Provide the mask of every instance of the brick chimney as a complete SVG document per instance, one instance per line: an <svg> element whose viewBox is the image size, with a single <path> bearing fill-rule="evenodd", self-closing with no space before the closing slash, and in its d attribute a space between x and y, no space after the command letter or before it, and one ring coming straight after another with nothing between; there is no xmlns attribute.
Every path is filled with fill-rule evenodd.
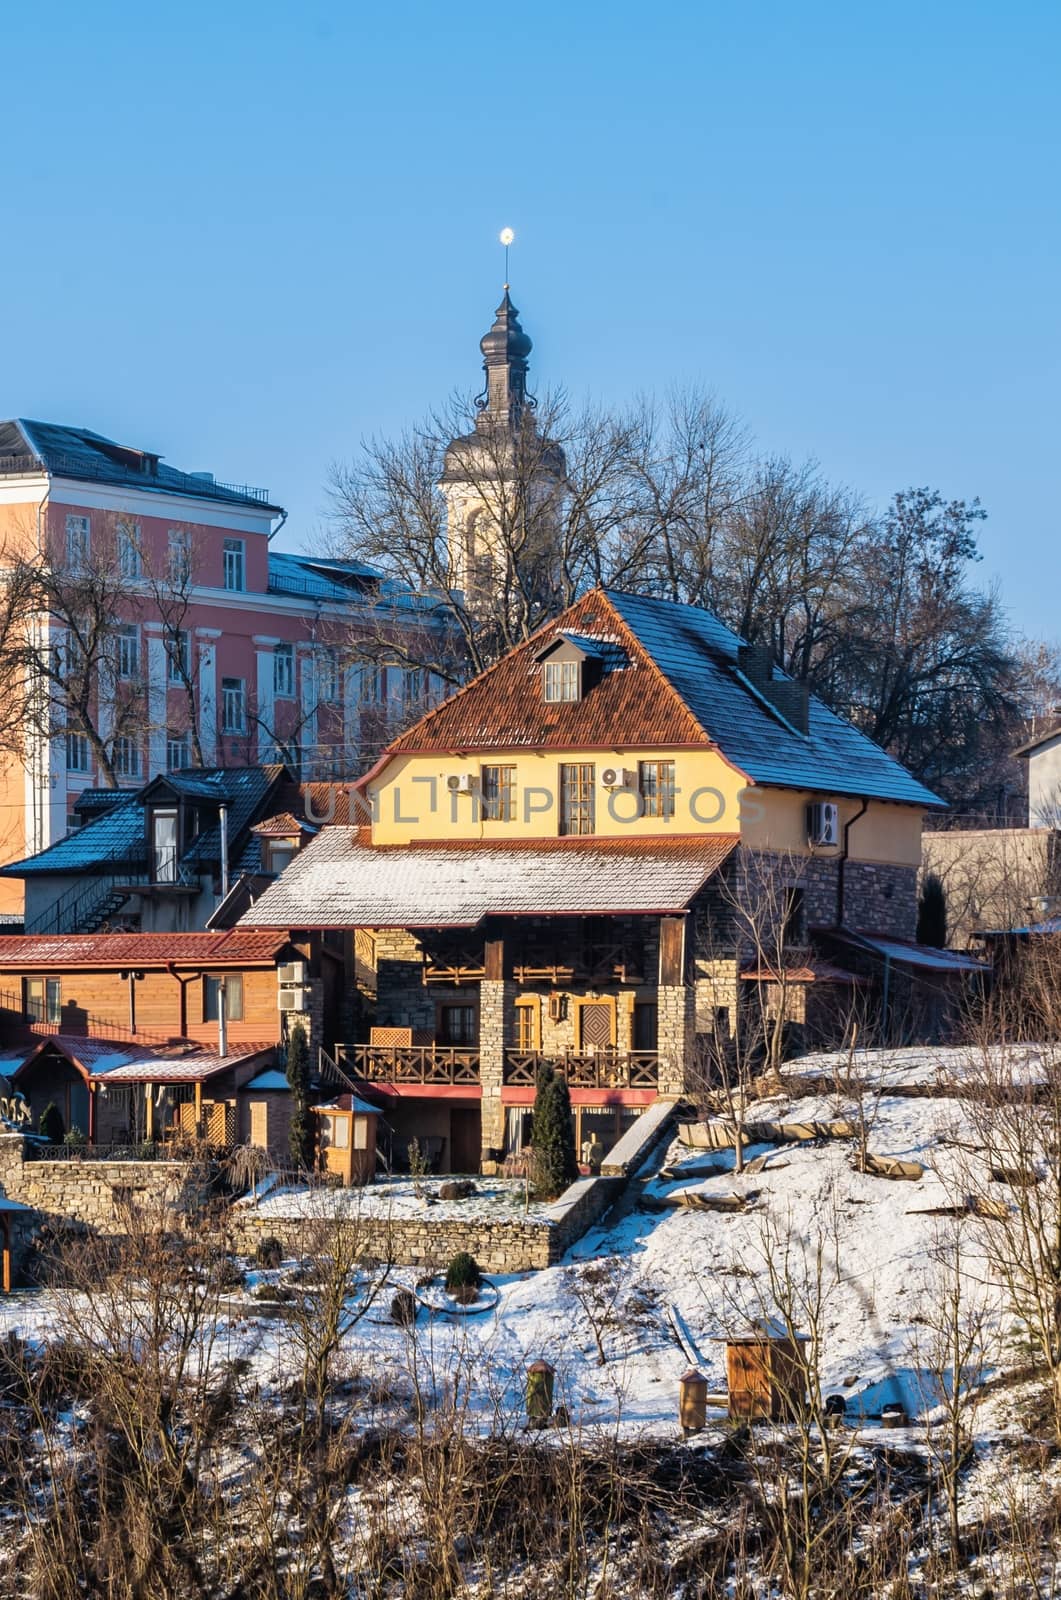
<svg viewBox="0 0 1061 1600"><path fill-rule="evenodd" d="M740 644L738 648L738 667L742 674L781 716L802 734L809 732L809 687L806 681L783 678L773 679L773 652L769 645Z"/></svg>

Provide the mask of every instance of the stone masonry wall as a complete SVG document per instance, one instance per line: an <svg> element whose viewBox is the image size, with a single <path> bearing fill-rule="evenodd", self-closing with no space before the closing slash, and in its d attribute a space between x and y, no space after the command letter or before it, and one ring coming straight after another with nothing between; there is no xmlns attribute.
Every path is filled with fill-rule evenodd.
<svg viewBox="0 0 1061 1600"><path fill-rule="evenodd" d="M41 1221L63 1218L86 1224L102 1233L119 1235L128 1231L128 1206L137 1206L152 1216L164 1214L172 1215L194 1208L204 1197L201 1172L193 1163L148 1161L42 1160L24 1159L25 1143L21 1135L0 1135L0 1181L5 1195L34 1209Z"/></svg>
<svg viewBox="0 0 1061 1600"><path fill-rule="evenodd" d="M502 1150L504 1142L504 1111L501 1094L506 1043L513 1037L514 1009L517 987L515 982L483 979L480 986L479 1036L480 1075L482 1090L481 1114L482 1122L482 1147L485 1160L493 1158Z"/></svg>
<svg viewBox="0 0 1061 1600"><path fill-rule="evenodd" d="M377 992L376 1019L377 1025L410 1027L415 1031L434 1035L436 1016L436 998L422 982L423 959L420 945L412 934L400 929L383 929L376 933Z"/></svg>

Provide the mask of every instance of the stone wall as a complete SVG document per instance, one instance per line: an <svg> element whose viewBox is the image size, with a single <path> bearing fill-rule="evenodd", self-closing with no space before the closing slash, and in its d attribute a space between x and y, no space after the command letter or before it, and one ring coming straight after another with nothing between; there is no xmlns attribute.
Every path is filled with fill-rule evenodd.
<svg viewBox="0 0 1061 1600"><path fill-rule="evenodd" d="M458 1251L470 1252L485 1272L500 1274L538 1270L556 1263L576 1240L610 1208L625 1185L622 1178L602 1177L578 1180L547 1211L547 1215L522 1220L477 1218L471 1211L466 1219L355 1217L339 1225L329 1219L260 1217L250 1205L234 1207L230 1218L232 1242L239 1251L251 1256L262 1238L278 1238L287 1254L296 1256L327 1248L328 1231L340 1225L356 1229L359 1253L425 1271L444 1268Z"/></svg>
<svg viewBox="0 0 1061 1600"><path fill-rule="evenodd" d="M423 958L420 945L413 935L401 929L377 929L375 943L377 998L375 1022L381 1026L401 1026L434 1036L436 1017L436 996L423 984Z"/></svg>
<svg viewBox="0 0 1061 1600"><path fill-rule="evenodd" d="M151 1216L171 1217L196 1208L205 1197L202 1169L189 1162L119 1160L43 1160L25 1159L33 1150L20 1135L4 1135L0 1137L0 1183L6 1196L33 1208L41 1222L62 1218L85 1224L101 1233L119 1235L128 1232L129 1206L136 1206Z"/></svg>
<svg viewBox="0 0 1061 1600"><path fill-rule="evenodd" d="M515 982L484 979L480 985L479 1034L480 1077L482 1088L482 1145L484 1159L497 1159L504 1146L504 1111L501 1095L506 1044L514 1038L514 1005L517 989Z"/></svg>

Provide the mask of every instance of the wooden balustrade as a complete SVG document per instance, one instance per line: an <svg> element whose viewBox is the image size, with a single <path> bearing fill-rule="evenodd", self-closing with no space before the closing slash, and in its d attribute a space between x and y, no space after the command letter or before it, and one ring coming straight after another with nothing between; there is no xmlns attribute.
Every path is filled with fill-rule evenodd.
<svg viewBox="0 0 1061 1600"><path fill-rule="evenodd" d="M564 1074L571 1089L657 1089L659 1080L659 1060L657 1052L622 1052L604 1049L591 1053L582 1053L555 1051L505 1051L504 1080L505 1085L534 1087L544 1066L548 1065Z"/></svg>
<svg viewBox="0 0 1061 1600"><path fill-rule="evenodd" d="M337 1064L353 1077L363 1082L429 1085L478 1085L480 1081L479 1051L434 1045L383 1046L375 1045L348 1045L340 1047L336 1054Z"/></svg>

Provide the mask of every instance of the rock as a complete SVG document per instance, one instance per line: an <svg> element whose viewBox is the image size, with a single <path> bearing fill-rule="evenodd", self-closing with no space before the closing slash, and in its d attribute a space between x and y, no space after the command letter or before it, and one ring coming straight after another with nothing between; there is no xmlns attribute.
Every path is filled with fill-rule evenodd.
<svg viewBox="0 0 1061 1600"><path fill-rule="evenodd" d="M459 1200L469 1198L477 1193L476 1185L472 1180L466 1179L444 1181L438 1191L440 1200Z"/></svg>

